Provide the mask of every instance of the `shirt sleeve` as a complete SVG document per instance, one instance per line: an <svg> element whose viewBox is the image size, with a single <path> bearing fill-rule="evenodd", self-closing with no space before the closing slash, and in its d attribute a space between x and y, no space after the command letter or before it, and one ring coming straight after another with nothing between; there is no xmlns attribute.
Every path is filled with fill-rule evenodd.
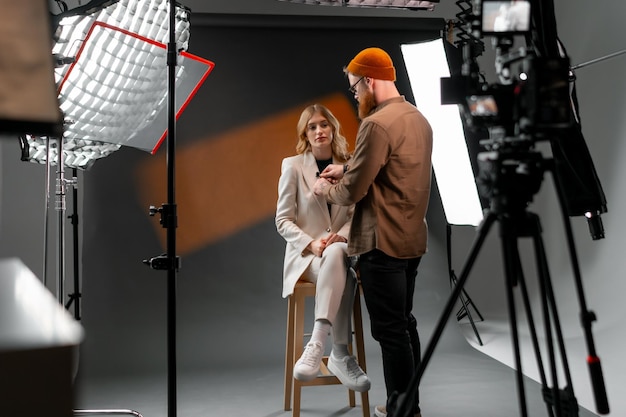
<svg viewBox="0 0 626 417"><path fill-rule="evenodd" d="M323 191L328 202L340 205L348 205L353 204L363 199L382 168L387 163L390 153L390 144L387 132L374 122L364 121L360 127L358 132L354 154L349 163L350 167L343 177L337 184L327 187Z"/></svg>

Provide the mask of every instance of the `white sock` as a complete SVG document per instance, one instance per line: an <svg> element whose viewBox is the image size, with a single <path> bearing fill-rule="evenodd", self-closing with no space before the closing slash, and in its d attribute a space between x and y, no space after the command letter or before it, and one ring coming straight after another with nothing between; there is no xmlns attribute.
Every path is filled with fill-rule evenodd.
<svg viewBox="0 0 626 417"><path fill-rule="evenodd" d="M336 359L341 359L347 356L349 356L348 346L345 344L333 344L332 351L332 356Z"/></svg>
<svg viewBox="0 0 626 417"><path fill-rule="evenodd" d="M324 349L326 342L331 327L330 323L326 320L316 320L312 332L310 341L319 341Z"/></svg>

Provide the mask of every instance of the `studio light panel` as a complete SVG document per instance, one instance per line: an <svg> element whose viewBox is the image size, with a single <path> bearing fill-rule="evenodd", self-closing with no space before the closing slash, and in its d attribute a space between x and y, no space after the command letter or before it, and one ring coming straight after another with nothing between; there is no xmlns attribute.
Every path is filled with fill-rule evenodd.
<svg viewBox="0 0 626 417"><path fill-rule="evenodd" d="M441 78L451 76L442 39L427 42L401 45L402 52L416 105L429 121L433 130L433 144L432 163L447 222L454 225L471 225L476 226L483 220L483 213L468 150L459 109L456 105L441 105Z"/></svg>
<svg viewBox="0 0 626 417"><path fill-rule="evenodd" d="M64 161L68 167L89 168L96 159L106 156L123 146L131 146L154 154L167 136L168 116L168 79L167 46L169 35L169 4L164 1L122 0L89 15L69 15L60 17L53 53L56 60L61 63L54 71L58 87L60 108L66 118L63 139ZM176 75L176 117L178 117L214 67L214 63L188 53L189 29L188 10L177 6L176 21L177 56ZM27 136L23 142L22 159L40 163L46 163L49 151L43 149L49 142L44 138ZM57 147L50 148L50 162L55 164Z"/></svg>
<svg viewBox="0 0 626 417"><path fill-rule="evenodd" d="M66 128L65 139L95 140L114 144L134 146L150 152L154 152L161 135L151 138L137 137L145 128L156 121L158 109L167 105L167 52L163 44L159 44L106 24L96 22L92 27L74 63L61 81L59 97L61 110L69 121ZM177 78L185 77L184 66L179 62Z"/></svg>

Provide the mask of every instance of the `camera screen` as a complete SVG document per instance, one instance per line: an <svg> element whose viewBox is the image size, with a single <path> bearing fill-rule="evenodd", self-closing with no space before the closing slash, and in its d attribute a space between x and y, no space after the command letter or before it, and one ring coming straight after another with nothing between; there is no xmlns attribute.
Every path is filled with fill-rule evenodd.
<svg viewBox="0 0 626 417"><path fill-rule="evenodd" d="M481 4L481 30L483 34L522 34L530 31L531 13L530 0L510 0L506 1L498 0L483 0Z"/></svg>
<svg viewBox="0 0 626 417"><path fill-rule="evenodd" d="M477 117L492 117L498 115L498 109L497 104L495 98L491 95L485 95L481 96L473 95L467 98L467 102L471 115Z"/></svg>

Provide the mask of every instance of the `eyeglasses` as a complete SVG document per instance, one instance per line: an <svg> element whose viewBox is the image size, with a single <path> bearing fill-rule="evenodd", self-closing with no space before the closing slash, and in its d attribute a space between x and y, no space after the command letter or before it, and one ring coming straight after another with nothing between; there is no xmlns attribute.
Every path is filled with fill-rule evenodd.
<svg viewBox="0 0 626 417"><path fill-rule="evenodd" d="M356 87L359 83L360 82L366 77L364 76L363 76L353 84L349 86L349 92L354 95L355 93L356 95Z"/></svg>

